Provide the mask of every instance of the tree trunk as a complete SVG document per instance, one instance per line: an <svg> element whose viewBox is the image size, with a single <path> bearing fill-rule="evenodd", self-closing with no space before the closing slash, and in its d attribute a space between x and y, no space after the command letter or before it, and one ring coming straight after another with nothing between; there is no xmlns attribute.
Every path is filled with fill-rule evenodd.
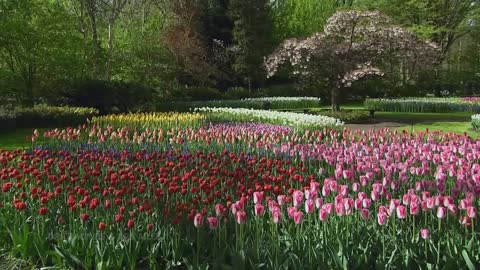
<svg viewBox="0 0 480 270"><path fill-rule="evenodd" d="M90 0L86 2L87 10L90 20L92 33L93 49L93 67L94 71L93 76L94 80L99 78L100 70L99 64L100 60L100 44L98 36L97 28L96 15L96 9L94 1Z"/></svg>
<svg viewBox="0 0 480 270"><path fill-rule="evenodd" d="M332 110L333 112L337 112L340 111L340 106L338 98L338 91L339 89L333 87L332 89L331 87L331 104Z"/></svg>
<svg viewBox="0 0 480 270"><path fill-rule="evenodd" d="M108 47L106 63L105 72L105 80L110 80L111 68L111 59L113 50L114 34L113 25L114 23L113 22L109 22L108 27Z"/></svg>

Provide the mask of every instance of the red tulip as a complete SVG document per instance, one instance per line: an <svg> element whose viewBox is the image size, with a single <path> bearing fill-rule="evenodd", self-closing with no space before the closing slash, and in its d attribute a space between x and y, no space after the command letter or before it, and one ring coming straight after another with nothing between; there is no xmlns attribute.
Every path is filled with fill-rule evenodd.
<svg viewBox="0 0 480 270"><path fill-rule="evenodd" d="M147 229L148 231L152 231L153 229L153 224L149 223L148 225L147 223Z"/></svg>
<svg viewBox="0 0 480 270"><path fill-rule="evenodd" d="M86 213L82 213L81 215L80 213L80 217L83 221L87 221L89 219L89 215Z"/></svg>
<svg viewBox="0 0 480 270"><path fill-rule="evenodd" d="M48 212L48 208L44 207L41 207L39 210L39 214L42 215L46 215Z"/></svg>
<svg viewBox="0 0 480 270"><path fill-rule="evenodd" d="M130 219L129 219L127 223L127 227L130 229L134 227L134 220Z"/></svg>
<svg viewBox="0 0 480 270"><path fill-rule="evenodd" d="M100 222L98 226L99 231L100 230L104 230L106 226L107 225L103 222Z"/></svg>

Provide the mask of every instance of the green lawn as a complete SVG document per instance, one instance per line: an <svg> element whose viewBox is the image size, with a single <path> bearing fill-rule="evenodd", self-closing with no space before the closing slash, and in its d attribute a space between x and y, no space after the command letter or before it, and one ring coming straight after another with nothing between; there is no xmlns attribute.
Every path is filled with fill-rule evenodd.
<svg viewBox="0 0 480 270"><path fill-rule="evenodd" d="M26 140L27 135L28 137L32 136L34 129L35 128L22 128L20 129L16 129L15 131L0 133L0 149L5 149L9 150L19 148L26 148L31 147L32 143L31 142ZM47 129L38 129L41 135L45 130L49 130Z"/></svg>
<svg viewBox="0 0 480 270"><path fill-rule="evenodd" d="M480 138L480 133L473 130L470 122L432 122L430 123L418 123L411 125L406 125L398 128L398 130L417 131L425 131L428 127L429 131L453 132L458 134L462 134L467 131L467 135L473 138Z"/></svg>

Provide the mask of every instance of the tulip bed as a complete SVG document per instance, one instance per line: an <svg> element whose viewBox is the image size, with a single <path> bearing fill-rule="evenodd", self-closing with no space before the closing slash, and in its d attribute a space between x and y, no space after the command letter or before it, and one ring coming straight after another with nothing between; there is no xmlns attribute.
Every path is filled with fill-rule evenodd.
<svg viewBox="0 0 480 270"><path fill-rule="evenodd" d="M464 111L473 112L480 112L480 99L476 98L405 98L401 99L367 99L364 103L365 107L369 110L379 111L394 112L427 113L443 113Z"/></svg>
<svg viewBox="0 0 480 270"><path fill-rule="evenodd" d="M57 129L33 136L34 144L41 136L44 143L28 151L0 151L0 253L4 254L1 259L19 267L50 266L67 267L77 269L184 269L190 267L196 269L430 269L478 269L480 260L479 225L477 213L480 191L480 142L464 136L434 132L412 134L386 130L366 132L324 128L308 130L269 124L247 123L224 123L174 127L165 125L143 129L105 125L89 125L61 130Z"/></svg>

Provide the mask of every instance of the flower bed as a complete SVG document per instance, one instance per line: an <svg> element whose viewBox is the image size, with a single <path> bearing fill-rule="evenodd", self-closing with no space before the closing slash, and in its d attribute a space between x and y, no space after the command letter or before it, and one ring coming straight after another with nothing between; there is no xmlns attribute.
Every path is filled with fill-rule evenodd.
<svg viewBox="0 0 480 270"><path fill-rule="evenodd" d="M480 114L475 114L477 115L473 115L471 118L472 127L477 131L480 131Z"/></svg>
<svg viewBox="0 0 480 270"><path fill-rule="evenodd" d="M324 128L299 132L288 127L254 123L220 123L196 128L182 127L137 130L96 125L48 131L44 135L46 144L37 146L31 151L0 151L0 177L2 186L0 200L0 248L17 262L38 266L56 266L75 269L168 268L173 266L182 268L245 267L320 269L359 268L366 269L374 267L403 269L448 266L460 269L478 269L480 256L478 211L480 191L480 143L465 136L435 132L413 134L386 130L364 132Z"/></svg>
<svg viewBox="0 0 480 270"><path fill-rule="evenodd" d="M207 117L212 121L226 122L257 122L284 125L302 129L312 129L326 127L336 128L343 126L343 122L337 119L331 117L319 115L313 115L288 112L283 112L264 110L247 109L239 108L207 108L197 108L195 111L207 113Z"/></svg>
<svg viewBox="0 0 480 270"><path fill-rule="evenodd" d="M424 112L437 113L443 113L463 111L474 112L480 112L480 101L476 99L446 98L406 98L402 99L367 99L364 104L367 110L397 112L405 112L420 113Z"/></svg>

